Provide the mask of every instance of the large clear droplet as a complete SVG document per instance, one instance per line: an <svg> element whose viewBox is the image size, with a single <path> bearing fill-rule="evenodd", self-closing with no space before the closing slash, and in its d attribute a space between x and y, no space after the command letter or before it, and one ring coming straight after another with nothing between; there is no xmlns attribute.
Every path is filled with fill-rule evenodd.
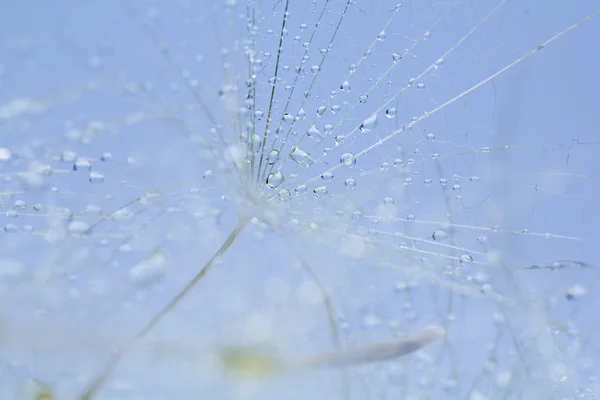
<svg viewBox="0 0 600 400"><path fill-rule="evenodd" d="M271 188L276 188L282 184L284 178L282 173L278 171L277 172L269 174L266 181L267 185Z"/></svg>
<svg viewBox="0 0 600 400"><path fill-rule="evenodd" d="M346 166L352 167L353 166L356 164L356 159L352 153L346 153L341 156L340 162Z"/></svg>

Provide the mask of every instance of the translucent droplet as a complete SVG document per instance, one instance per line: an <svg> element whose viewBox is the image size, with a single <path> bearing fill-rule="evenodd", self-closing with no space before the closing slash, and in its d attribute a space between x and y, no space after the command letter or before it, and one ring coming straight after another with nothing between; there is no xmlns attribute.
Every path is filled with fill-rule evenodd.
<svg viewBox="0 0 600 400"><path fill-rule="evenodd" d="M12 159L12 153L8 148L4 147L0 147L0 162L6 162Z"/></svg>
<svg viewBox="0 0 600 400"><path fill-rule="evenodd" d="M296 162L298 164L303 164L307 166L313 165L314 161L307 152L303 151L299 147L295 146L291 149L290 155L289 153L289 158Z"/></svg>
<svg viewBox="0 0 600 400"><path fill-rule="evenodd" d="M369 117L363 121L363 122L359 127L359 129L363 132L367 132L373 129L377 126L378 121L376 112Z"/></svg>
<svg viewBox="0 0 600 400"><path fill-rule="evenodd" d="M576 300L587 294L587 291L585 287L579 284L575 284L575 285L570 286L567 290L565 294L566 299L569 300Z"/></svg>
<svg viewBox="0 0 600 400"><path fill-rule="evenodd" d="M113 157L111 153L109 152L103 152L101 155L100 160L103 161L108 161L112 160Z"/></svg>
<svg viewBox="0 0 600 400"><path fill-rule="evenodd" d="M330 135L332 132L334 128L335 127L331 124L326 124L324 127L324 132L328 135Z"/></svg>
<svg viewBox="0 0 600 400"><path fill-rule="evenodd" d="M350 83L348 81L344 81L340 87L341 90L344 91L350 91L351 89Z"/></svg>
<svg viewBox="0 0 600 400"><path fill-rule="evenodd" d="M261 136L255 133L251 136L251 144L254 150L257 151L259 150L261 146L262 140Z"/></svg>
<svg viewBox="0 0 600 400"><path fill-rule="evenodd" d="M288 124L292 124L293 123L295 119L291 114L287 113L285 113L283 118L284 122Z"/></svg>
<svg viewBox="0 0 600 400"><path fill-rule="evenodd" d="M395 62L396 62L400 60L401 60L402 56L401 54L397 53L393 53L392 55L394 63Z"/></svg>
<svg viewBox="0 0 600 400"><path fill-rule="evenodd" d="M343 135L339 135L335 137L335 140L336 146L341 144L344 140L346 137Z"/></svg>
<svg viewBox="0 0 600 400"><path fill-rule="evenodd" d="M82 158L77 158L74 164L73 165L73 170L75 171L90 170L91 168L91 162L86 158L80 157Z"/></svg>
<svg viewBox="0 0 600 400"><path fill-rule="evenodd" d="M100 184L104 182L105 178L104 174L100 172L94 171L93 171L89 173L89 182L93 184Z"/></svg>
<svg viewBox="0 0 600 400"><path fill-rule="evenodd" d="M289 200L291 198L291 194L289 190L285 189L281 189L278 194L278 198L283 201Z"/></svg>
<svg viewBox="0 0 600 400"><path fill-rule="evenodd" d="M395 202L394 198L392 197L387 196L383 199L383 203L386 205L393 205Z"/></svg>
<svg viewBox="0 0 600 400"><path fill-rule="evenodd" d="M263 118L264 114L262 111L258 110L254 113L255 118L259 121Z"/></svg>
<svg viewBox="0 0 600 400"><path fill-rule="evenodd" d="M432 238L433 240L442 242L447 240L448 236L448 235L445 231L441 230L437 230L432 234Z"/></svg>
<svg viewBox="0 0 600 400"><path fill-rule="evenodd" d="M326 106L320 106L317 110L317 115L320 116L321 116L326 112L327 108Z"/></svg>
<svg viewBox="0 0 600 400"><path fill-rule="evenodd" d="M345 181L345 186L350 189L355 187L356 186L356 182L354 178L347 178Z"/></svg>
<svg viewBox="0 0 600 400"><path fill-rule="evenodd" d="M167 264L166 259L163 254L157 253L148 259L141 261L128 271L131 280L138 284L149 284L163 277L166 271Z"/></svg>
<svg viewBox="0 0 600 400"><path fill-rule="evenodd" d="M381 31L378 35L376 40L383 41L385 40L387 36L385 31Z"/></svg>
<svg viewBox="0 0 600 400"><path fill-rule="evenodd" d="M460 263L463 264L470 264L473 262L473 258L468 254L462 254L459 258Z"/></svg>
<svg viewBox="0 0 600 400"><path fill-rule="evenodd" d="M315 125L313 125L308 129L307 134L308 136L312 138L317 139L322 138L322 136L321 132L317 129Z"/></svg>
<svg viewBox="0 0 600 400"><path fill-rule="evenodd" d="M297 194L302 194L306 192L307 190L307 189L306 185L302 184L304 185L300 185L294 189Z"/></svg>
<svg viewBox="0 0 600 400"><path fill-rule="evenodd" d="M272 150L268 153L267 158L267 162L269 165L273 165L274 164L278 161L279 157L279 151L276 150Z"/></svg>
<svg viewBox="0 0 600 400"><path fill-rule="evenodd" d="M365 104L368 100L368 96L367 94L363 94L359 97L359 101L361 104Z"/></svg>
<svg viewBox="0 0 600 400"><path fill-rule="evenodd" d="M326 186L322 185L323 186L319 186L313 190L313 192L317 197L322 195L326 195L328 193L327 188Z"/></svg>
<svg viewBox="0 0 600 400"><path fill-rule="evenodd" d="M3 228L6 233L13 233L18 232L19 229L17 225L13 223L9 223L5 224L4 228Z"/></svg>
<svg viewBox="0 0 600 400"><path fill-rule="evenodd" d="M317 65L313 65L311 68L311 72L313 72L315 74L319 72L320 71L320 67Z"/></svg>
<svg viewBox="0 0 600 400"><path fill-rule="evenodd" d="M352 167L353 166L356 164L356 159L352 153L346 153L341 156L340 162L346 166Z"/></svg>
<svg viewBox="0 0 600 400"><path fill-rule="evenodd" d="M61 154L60 159L61 161L66 162L74 162L77 157L77 155L74 151L70 150L64 150Z"/></svg>
<svg viewBox="0 0 600 400"><path fill-rule="evenodd" d="M397 109L394 107L392 107L387 110L386 111L386 116L391 119L395 117L397 114Z"/></svg>
<svg viewBox="0 0 600 400"><path fill-rule="evenodd" d="M329 182L333 180L334 177L332 173L330 172L326 172L322 174L321 177L325 182Z"/></svg>
<svg viewBox="0 0 600 400"><path fill-rule="evenodd" d="M280 186L283 181L284 178L282 173L278 171L277 172L269 174L266 181L267 185L271 188L276 188Z"/></svg>
<svg viewBox="0 0 600 400"><path fill-rule="evenodd" d="M89 227L91 226L87 223L83 221L79 221L75 220L77 221L72 221L68 224L67 229L71 234L79 235L83 234L88 231Z"/></svg>
<svg viewBox="0 0 600 400"><path fill-rule="evenodd" d="M331 108L332 113L337 114L340 110L340 106L338 105L332 105Z"/></svg>

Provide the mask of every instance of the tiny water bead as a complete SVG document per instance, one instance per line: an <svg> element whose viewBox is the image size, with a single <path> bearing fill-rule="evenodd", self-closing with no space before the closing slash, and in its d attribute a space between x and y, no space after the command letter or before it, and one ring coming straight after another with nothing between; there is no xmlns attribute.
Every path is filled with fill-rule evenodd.
<svg viewBox="0 0 600 400"><path fill-rule="evenodd" d="M359 97L359 101L362 105L363 104L367 103L368 99L368 95L367 94L363 94Z"/></svg>
<svg viewBox="0 0 600 400"><path fill-rule="evenodd" d="M394 107L392 107L386 110L386 116L391 119L396 117L397 113L397 109Z"/></svg>
<svg viewBox="0 0 600 400"><path fill-rule="evenodd" d="M76 159L73 165L73 170L76 171L90 170L91 168L91 164L90 160L86 158L81 157Z"/></svg>
<svg viewBox="0 0 600 400"><path fill-rule="evenodd" d="M346 188L351 189L353 189L356 185L356 180L353 178L347 178L344 183Z"/></svg>

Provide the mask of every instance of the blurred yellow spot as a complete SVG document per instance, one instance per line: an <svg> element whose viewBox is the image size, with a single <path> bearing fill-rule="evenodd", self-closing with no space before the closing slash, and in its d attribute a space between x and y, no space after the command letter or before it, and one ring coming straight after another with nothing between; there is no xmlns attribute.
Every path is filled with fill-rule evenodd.
<svg viewBox="0 0 600 400"><path fill-rule="evenodd" d="M225 349L220 352L222 362L226 370L237 378L242 379L254 379L267 377L283 370L283 362L277 356L261 351L242 348L235 348L233 349Z"/></svg>

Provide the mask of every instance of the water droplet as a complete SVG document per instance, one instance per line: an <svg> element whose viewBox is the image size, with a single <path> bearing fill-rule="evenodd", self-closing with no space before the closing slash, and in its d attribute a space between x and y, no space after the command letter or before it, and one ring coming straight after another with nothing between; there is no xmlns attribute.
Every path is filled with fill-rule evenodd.
<svg viewBox="0 0 600 400"><path fill-rule="evenodd" d="M302 194L306 192L307 190L307 189L306 185L302 184L295 188L295 192L298 194Z"/></svg>
<svg viewBox="0 0 600 400"><path fill-rule="evenodd" d="M332 132L334 128L335 127L331 124L326 124L324 127L324 132L328 135L330 135Z"/></svg>
<svg viewBox="0 0 600 400"><path fill-rule="evenodd" d="M315 125L312 125L308 130L306 135L314 139L318 139L323 137L320 131L317 129Z"/></svg>
<svg viewBox="0 0 600 400"><path fill-rule="evenodd" d="M292 124L293 123L295 119L291 114L287 113L285 113L283 118L284 122L288 124Z"/></svg>
<svg viewBox="0 0 600 400"><path fill-rule="evenodd" d="M318 65L314 65L311 67L311 71L315 74L316 74L320 71L320 67Z"/></svg>
<svg viewBox="0 0 600 400"><path fill-rule="evenodd" d="M349 82L348 81L344 81L340 87L341 90L347 92L351 90L351 87Z"/></svg>
<svg viewBox="0 0 600 400"><path fill-rule="evenodd" d="M13 223L9 223L5 224L4 228L3 228L6 233L13 233L18 232L19 229L17 225Z"/></svg>
<svg viewBox="0 0 600 400"><path fill-rule="evenodd" d="M393 205L395 202L394 198L392 197L387 196L383 199L383 203L386 205Z"/></svg>
<svg viewBox="0 0 600 400"><path fill-rule="evenodd" d="M68 224L67 229L71 234L78 235L85 234L83 233L87 232L90 227L90 225L83 221L74 220L76 221L72 221Z"/></svg>
<svg viewBox="0 0 600 400"><path fill-rule="evenodd" d="M317 115L320 116L321 116L326 112L327 108L326 106L320 106L317 110Z"/></svg>
<svg viewBox="0 0 600 400"><path fill-rule="evenodd" d="M314 161L311 157L310 154L302 150L299 147L295 146L291 149L290 155L289 153L289 158L296 162L298 164L303 164L307 166L313 165Z"/></svg>
<svg viewBox="0 0 600 400"><path fill-rule="evenodd" d="M402 59L402 55L398 53L393 53L392 55L394 63L395 62L397 62Z"/></svg>
<svg viewBox="0 0 600 400"><path fill-rule="evenodd" d="M356 182L354 178L348 178L345 180L345 184L346 188L352 189L353 188L356 186Z"/></svg>
<svg viewBox="0 0 600 400"><path fill-rule="evenodd" d="M365 104L368 100L368 96L367 94L363 94L359 97L359 101L361 104Z"/></svg>
<svg viewBox="0 0 600 400"><path fill-rule="evenodd" d="M329 182L333 180L334 177L332 173L330 172L326 172L322 174L321 177L325 182Z"/></svg>
<svg viewBox="0 0 600 400"><path fill-rule="evenodd" d="M468 254L464 253L466 254L462 254L459 258L459 262L462 264L470 264L473 262L473 258Z"/></svg>
<svg viewBox="0 0 600 400"><path fill-rule="evenodd" d="M363 121L363 122L359 127L359 129L363 132L367 132L373 129L377 126L378 121L376 112L369 117Z"/></svg>
<svg viewBox="0 0 600 400"><path fill-rule="evenodd" d="M442 242L447 240L448 236L446 232L442 230L437 230L432 234L432 238L433 240Z"/></svg>
<svg viewBox="0 0 600 400"><path fill-rule="evenodd" d="M167 264L165 256L161 253L157 253L151 257L138 263L129 270L129 276L131 280L138 284L142 284L143 285L152 283L163 277L166 271Z"/></svg>
<svg viewBox="0 0 600 400"><path fill-rule="evenodd" d="M268 154L267 158L267 162L269 165L273 165L278 161L279 157L279 151L275 150L271 150Z"/></svg>
<svg viewBox="0 0 600 400"><path fill-rule="evenodd" d="M337 114L340 110L340 106L338 105L332 105L331 108L332 113Z"/></svg>
<svg viewBox="0 0 600 400"><path fill-rule="evenodd" d="M100 184L104 182L105 178L104 174L100 173L102 172L93 171L89 173L89 182L93 184Z"/></svg>
<svg viewBox="0 0 600 400"><path fill-rule="evenodd" d="M395 117L397 114L397 109L394 107L392 107L387 110L386 111L386 116L391 119Z"/></svg>
<svg viewBox="0 0 600 400"><path fill-rule="evenodd" d="M90 170L91 168L91 162L86 158L81 157L76 159L75 163L73 165L73 170L75 171Z"/></svg>
<svg viewBox="0 0 600 400"><path fill-rule="evenodd" d="M319 186L313 190L313 194L314 193L316 197L328 194L327 187L323 185L321 186Z"/></svg>
<svg viewBox="0 0 600 400"><path fill-rule="evenodd" d="M378 34L377 39L377 40L382 41L384 41L385 40L387 36L385 32L386 31L382 31Z"/></svg>
<svg viewBox="0 0 600 400"><path fill-rule="evenodd" d="M570 286L567 290L565 294L566 299L572 301L572 300L576 300L587 294L587 291L585 287L579 284L575 284L575 285Z"/></svg>
<svg viewBox="0 0 600 400"><path fill-rule="evenodd" d="M285 189L281 189L278 194L278 198L282 201L285 201L290 199L291 198L291 194L289 190Z"/></svg>
<svg viewBox="0 0 600 400"><path fill-rule="evenodd" d="M262 111L258 110L256 111L255 111L254 115L256 119L256 120L261 121L264 115L264 113Z"/></svg>
<svg viewBox="0 0 600 400"><path fill-rule="evenodd" d="M61 154L60 159L61 161L66 162L74 162L77 157L77 155L74 151L70 150L64 150Z"/></svg>
<svg viewBox="0 0 600 400"><path fill-rule="evenodd" d="M340 162L346 166L352 167L353 166L356 164L356 159L352 153L346 153L341 156Z"/></svg>
<svg viewBox="0 0 600 400"><path fill-rule="evenodd" d="M0 147L0 162L6 162L12 159L12 153L8 148L4 147Z"/></svg>
<svg viewBox="0 0 600 400"><path fill-rule="evenodd" d="M269 174L266 181L267 185L271 188L276 188L280 186L284 179L283 175L281 172L277 171L277 172Z"/></svg>

